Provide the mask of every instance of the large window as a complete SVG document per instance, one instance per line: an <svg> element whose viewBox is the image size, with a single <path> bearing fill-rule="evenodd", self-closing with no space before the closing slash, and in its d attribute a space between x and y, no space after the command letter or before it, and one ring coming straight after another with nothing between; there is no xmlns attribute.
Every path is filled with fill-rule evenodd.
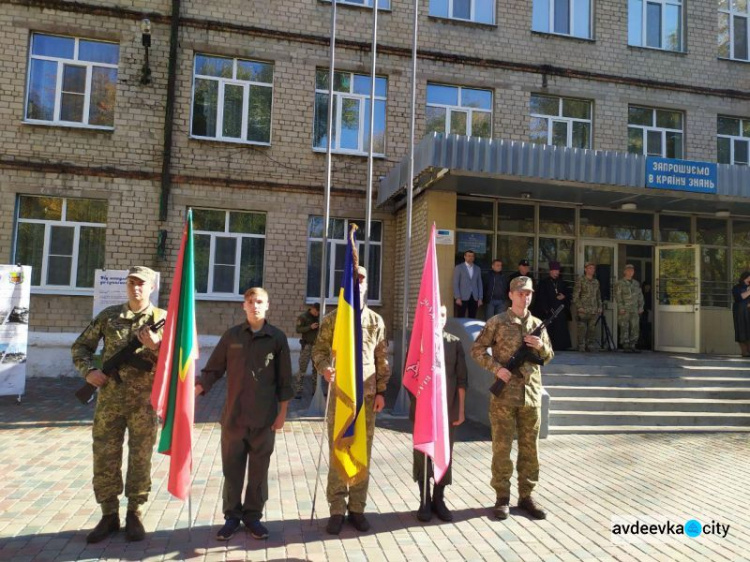
<svg viewBox="0 0 750 562"><path fill-rule="evenodd" d="M679 111L655 109L636 106L630 106L628 110L628 152L636 154L669 158L683 158L683 127L684 118L683 113Z"/></svg>
<svg viewBox="0 0 750 562"><path fill-rule="evenodd" d="M536 94L532 94L530 102L530 113L531 117L530 132L530 138L533 143L573 148L591 148L591 109L592 105L591 101L568 98L562 98Z"/></svg>
<svg viewBox="0 0 750 562"><path fill-rule="evenodd" d="M488 90L473 89L456 86L427 83L426 132L431 133L455 134L468 136L491 137L492 107L492 92Z"/></svg>
<svg viewBox="0 0 750 562"><path fill-rule="evenodd" d="M683 0L628 0L628 41L629 45L676 51L683 51Z"/></svg>
<svg viewBox="0 0 750 562"><path fill-rule="evenodd" d="M95 269L104 267L107 208L107 202L103 200L24 196L18 198L14 263L32 266L32 286L54 290L67 290L93 287Z"/></svg>
<svg viewBox="0 0 750 562"><path fill-rule="evenodd" d="M582 38L591 38L591 0L533 0L532 30L540 32L567 35Z"/></svg>
<svg viewBox="0 0 750 562"><path fill-rule="evenodd" d="M193 209L194 230L196 290L199 296L213 298L241 297L248 288L262 286L263 278L266 214L258 213L205 209Z"/></svg>
<svg viewBox="0 0 750 562"><path fill-rule="evenodd" d="M429 15L437 17L455 19L469 21L478 23L495 24L495 0L430 0L429 5Z"/></svg>
<svg viewBox="0 0 750 562"><path fill-rule="evenodd" d="M599 209L580 209L580 233L581 237L618 239L619 240L633 240L650 241L654 240L653 222L655 217L651 214L615 211L607 211Z"/></svg>
<svg viewBox="0 0 750 562"><path fill-rule="evenodd" d="M749 161L750 129L750 119L744 119L719 116L717 126L717 162L726 164L748 165Z"/></svg>
<svg viewBox="0 0 750 562"><path fill-rule="evenodd" d="M326 280L326 303L336 304L341 286L341 280L344 268L350 223L355 223L359 228L356 236L360 264L364 264L365 242L364 244L365 220L332 218L329 222ZM323 228L323 217L311 216L308 222L308 261L307 298L308 302L317 302L320 298L320 287ZM372 221L368 272L368 304L379 304L381 300L381 281L383 229L381 221Z"/></svg>
<svg viewBox="0 0 750 562"><path fill-rule="evenodd" d="M737 282L742 272L750 270L750 221L740 221L736 220L732 222L732 269L731 273L732 285Z"/></svg>
<svg viewBox="0 0 750 562"><path fill-rule="evenodd" d="M333 96L333 126L332 151L343 153L366 154L369 150L370 102L371 81L369 75L362 75L345 72L334 72ZM328 70L318 69L316 73L316 82L313 148L323 150L327 149L328 104L329 74ZM375 88L375 111L373 143L373 153L383 157L385 151L387 78L376 77Z"/></svg>
<svg viewBox="0 0 750 562"><path fill-rule="evenodd" d="M271 125L274 64L263 62L200 55L196 55L194 63L194 76L191 136L201 138L207 138L225 141L259 144L269 144L271 140Z"/></svg>
<svg viewBox="0 0 750 562"><path fill-rule="evenodd" d="M749 35L750 3L746 0L718 0L718 43L719 57L745 61L749 60Z"/></svg>
<svg viewBox="0 0 750 562"><path fill-rule="evenodd" d="M731 287L734 283L728 282L728 224L726 220L720 219L697 217L696 222L696 242L701 245L701 262L700 266L701 278L701 306L719 306L724 307L730 305L731 295Z"/></svg>
<svg viewBox="0 0 750 562"><path fill-rule="evenodd" d="M27 98L25 120L31 122L109 129L113 128L118 72L119 44L35 33L31 37L31 44L29 60Z"/></svg>

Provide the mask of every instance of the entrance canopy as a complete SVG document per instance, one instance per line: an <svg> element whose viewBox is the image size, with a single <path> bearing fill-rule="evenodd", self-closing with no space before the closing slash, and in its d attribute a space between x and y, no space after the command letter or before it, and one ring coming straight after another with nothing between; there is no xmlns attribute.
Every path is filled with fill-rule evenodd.
<svg viewBox="0 0 750 562"><path fill-rule="evenodd" d="M627 153L566 148L505 140L432 134L423 138L415 149L414 164L414 183L415 195L428 188L466 195L531 199L618 209L625 203L634 203L638 210L708 213L727 211L737 215L750 215L750 166L717 165L717 193L711 194L646 187L646 157ZM379 183L378 206L392 202L398 207L404 204L409 164L408 155Z"/></svg>

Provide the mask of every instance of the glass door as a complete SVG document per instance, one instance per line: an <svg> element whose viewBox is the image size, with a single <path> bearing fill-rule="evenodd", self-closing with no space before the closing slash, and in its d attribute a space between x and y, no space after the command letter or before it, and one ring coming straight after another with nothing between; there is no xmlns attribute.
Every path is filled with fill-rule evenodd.
<svg viewBox="0 0 750 562"><path fill-rule="evenodd" d="M617 250L618 246L616 242L589 241L583 240L581 246L581 252L579 256L579 275L584 275L584 265L589 262L596 264L595 277L599 280L603 307L603 316L612 338L612 342L607 342L607 336L602 337L606 332L601 325L601 320L597 326L600 344L603 349L608 349L612 346L614 351L617 345L617 331L616 312L614 304L613 288L617 278L616 264L617 260Z"/></svg>
<svg viewBox="0 0 750 562"><path fill-rule="evenodd" d="M697 353L700 351L700 246L693 245L657 246L656 256L655 317L655 349L661 351Z"/></svg>

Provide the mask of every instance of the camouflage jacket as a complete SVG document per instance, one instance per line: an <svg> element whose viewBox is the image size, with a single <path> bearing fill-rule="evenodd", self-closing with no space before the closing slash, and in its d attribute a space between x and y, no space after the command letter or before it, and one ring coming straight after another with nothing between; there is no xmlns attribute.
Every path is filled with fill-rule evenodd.
<svg viewBox="0 0 750 562"><path fill-rule="evenodd" d="M599 282L596 278L588 279L584 274L576 279L572 297L573 308L577 311L579 309L583 309L584 313L589 314L595 314L602 309L602 302Z"/></svg>
<svg viewBox="0 0 750 562"><path fill-rule="evenodd" d="M141 327L160 320L166 316L165 311L150 304L140 313L133 313L126 304L107 307L100 312L75 341L71 349L74 365L84 378L91 369L97 368L93 359L100 341L104 339L102 358L103 362L126 345ZM123 383L138 389L150 390L153 383L154 373L158 352L142 346L134 354L154 366L147 372L126 363L120 366L118 371Z"/></svg>
<svg viewBox="0 0 750 562"><path fill-rule="evenodd" d="M638 312L643 310L644 306L644 297L639 283L636 279L627 280L623 278L616 282L614 289L615 300L619 309L631 312Z"/></svg>
<svg viewBox="0 0 750 562"><path fill-rule="evenodd" d="M311 328L312 325L320 322L319 317L315 317L308 310L302 314L298 316L296 326L296 332L302 335L300 342L303 345L309 345L314 343L318 334L320 325L318 328Z"/></svg>
<svg viewBox="0 0 750 562"><path fill-rule="evenodd" d="M363 359L364 393L365 397L371 397L377 394L385 392L391 372L387 357L388 349L384 322L381 316L366 306L361 310L361 319L363 335ZM322 374L324 370L331 366L333 336L337 311L335 310L323 317L319 331L319 335L312 349L312 359L318 373Z"/></svg>
<svg viewBox="0 0 750 562"><path fill-rule="evenodd" d="M471 348L471 356L480 366L494 374L500 365L505 365L522 343L523 337L535 329L542 322L529 313L523 318L519 317L511 308L488 320ZM526 361L518 369L521 378L515 373L499 397L494 399L510 405L541 407L541 399L542 383L540 366ZM546 329L541 334L543 345L541 351L534 351L545 364L553 358L554 354ZM491 356L487 349L492 351Z"/></svg>

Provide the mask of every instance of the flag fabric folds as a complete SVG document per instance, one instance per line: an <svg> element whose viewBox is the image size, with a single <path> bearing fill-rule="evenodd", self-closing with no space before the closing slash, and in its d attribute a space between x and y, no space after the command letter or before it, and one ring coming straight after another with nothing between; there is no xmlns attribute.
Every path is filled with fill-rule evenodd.
<svg viewBox="0 0 750 562"><path fill-rule="evenodd" d="M333 428L332 442L333 446L332 465L350 486L367 478L368 465L366 424L364 408L364 390L362 352L362 330L357 255L354 239L356 225L352 225L346 253L344 269L337 307L332 346L336 373L334 381Z"/></svg>
<svg viewBox="0 0 750 562"><path fill-rule="evenodd" d="M194 417L195 362L198 357L198 345L195 315L194 247L193 242L192 210L188 210L172 286L151 399L152 405L162 423L162 428L158 448L159 452L170 456L168 491L177 498L184 500L189 496L192 470L192 432Z"/></svg>
<svg viewBox="0 0 750 562"><path fill-rule="evenodd" d="M403 384L416 398L416 405L413 441L415 449L428 455L433 461L435 483L440 482L450 464L449 427L446 393L446 378L442 332L439 319L440 315L440 296L435 244L437 227L433 224L424 265L420 289L403 379Z"/></svg>

